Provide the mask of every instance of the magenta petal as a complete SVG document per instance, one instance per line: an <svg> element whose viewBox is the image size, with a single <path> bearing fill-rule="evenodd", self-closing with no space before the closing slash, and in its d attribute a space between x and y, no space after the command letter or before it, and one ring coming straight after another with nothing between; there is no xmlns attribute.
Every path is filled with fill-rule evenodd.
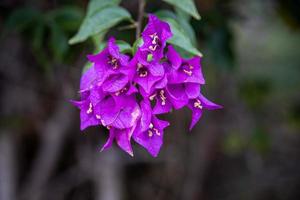
<svg viewBox="0 0 300 200"><path fill-rule="evenodd" d="M118 59L120 54L119 52L119 48L116 44L115 42L115 38L111 37L108 42L108 50L110 54L110 55L114 56L113 57Z"/></svg>
<svg viewBox="0 0 300 200"><path fill-rule="evenodd" d="M171 102L173 105L175 109L179 109L185 106L188 102L188 98L185 92L185 88L183 84L171 84L167 86L167 91L168 95L167 97Z"/></svg>
<svg viewBox="0 0 300 200"><path fill-rule="evenodd" d="M199 56L195 56L197 57L191 58L192 59L185 61L187 62L196 69L194 70L193 71L193 76L188 77L186 81L187 82L193 82L203 84L205 84L205 80L202 72L200 60L201 58Z"/></svg>
<svg viewBox="0 0 300 200"><path fill-rule="evenodd" d="M190 130L192 130L196 123L198 122L202 115L203 111L200 109L193 109L192 112L192 118L191 123L189 129Z"/></svg>
<svg viewBox="0 0 300 200"><path fill-rule="evenodd" d="M139 91L137 89L133 84L129 84L129 87L126 93L126 95L130 95Z"/></svg>
<svg viewBox="0 0 300 200"><path fill-rule="evenodd" d="M192 99L197 98L200 94L200 85L196 83L185 83L185 91L188 97L188 98Z"/></svg>
<svg viewBox="0 0 300 200"><path fill-rule="evenodd" d="M200 93L199 98L203 105L206 109L211 110L219 109L223 108L222 106L214 103L209 100L201 94Z"/></svg>
<svg viewBox="0 0 300 200"><path fill-rule="evenodd" d="M111 147L115 137L115 133L114 129L110 129L109 134L108 140L106 142L101 149L101 152Z"/></svg>
<svg viewBox="0 0 300 200"><path fill-rule="evenodd" d="M130 128L132 129L114 129L114 130L116 133L116 141L119 147L130 155L133 156L133 152L130 141L132 133L134 128Z"/></svg>
<svg viewBox="0 0 300 200"><path fill-rule="evenodd" d="M105 96L105 93L98 87L94 87L91 91L90 89L90 93L89 98L91 102L94 106L98 104Z"/></svg>
<svg viewBox="0 0 300 200"><path fill-rule="evenodd" d="M136 103L134 106L130 107L128 106L121 109L118 114L114 121L110 124L108 124L112 126L120 129L129 128L133 126L136 123L140 116L141 115L139 106Z"/></svg>
<svg viewBox="0 0 300 200"><path fill-rule="evenodd" d="M80 83L80 89L81 91L91 89L92 85L95 81L97 77L97 75L94 69L94 66L91 67L82 75Z"/></svg>
<svg viewBox="0 0 300 200"><path fill-rule="evenodd" d="M109 56L109 52L107 48L106 48L104 49L103 49L100 53L92 55L87 55L88 60L93 63L97 63L105 61L105 59Z"/></svg>
<svg viewBox="0 0 300 200"><path fill-rule="evenodd" d="M126 85L128 81L128 77L124 74L119 73L117 74L112 74L103 82L102 87L103 91L108 92L116 92L120 90Z"/></svg>
<svg viewBox="0 0 300 200"><path fill-rule="evenodd" d="M159 119L154 115L153 114L152 121L155 127L157 127L162 133L162 130L169 126L171 124L167 121L161 120Z"/></svg>
<svg viewBox="0 0 300 200"><path fill-rule="evenodd" d="M150 72L153 76L163 76L164 74L164 68L161 64L157 63L154 63L150 65L149 64L148 68Z"/></svg>
<svg viewBox="0 0 300 200"><path fill-rule="evenodd" d="M156 82L154 88L156 89L160 89L165 88L168 82L167 78L165 75L162 79Z"/></svg>
<svg viewBox="0 0 300 200"><path fill-rule="evenodd" d="M186 82L187 77L188 79L187 74L183 73L179 68L179 70L175 70L171 71L168 75L168 82L172 84L176 84ZM194 82L196 81L191 81Z"/></svg>
<svg viewBox="0 0 300 200"><path fill-rule="evenodd" d="M82 105L83 105L85 101L80 101L70 100L68 101L72 103L72 104L80 109Z"/></svg>
<svg viewBox="0 0 300 200"><path fill-rule="evenodd" d="M136 142L142 146L154 157L156 157L158 154L163 143L163 139L162 135L159 136L155 135L150 138L149 137L147 132L139 132L141 133L136 133L133 137Z"/></svg>
<svg viewBox="0 0 300 200"><path fill-rule="evenodd" d="M172 65L172 67L176 70L181 66L182 62L182 60L180 56L175 50L173 47L174 46L169 45L168 48L167 54L166 55L168 59Z"/></svg>
<svg viewBox="0 0 300 200"><path fill-rule="evenodd" d="M168 101L164 102L166 103L164 105L161 100L158 98L157 97L156 103L153 109L153 114L161 114L170 112L172 108L172 104Z"/></svg>
<svg viewBox="0 0 300 200"><path fill-rule="evenodd" d="M154 76L150 74L149 73L146 77L142 77L136 76L135 81L144 89L147 94L149 94L151 91L152 87L156 82L162 78L163 77L155 76Z"/></svg>
<svg viewBox="0 0 300 200"><path fill-rule="evenodd" d="M141 130L139 131L146 131L149 127L151 120L152 112L150 102L148 100L144 100L140 103L141 109L141 117L140 124Z"/></svg>
<svg viewBox="0 0 300 200"><path fill-rule="evenodd" d="M165 121L157 119L154 115L152 118L153 127L158 131L158 134L155 133L155 131L151 130L153 134L150 137L148 131L140 131L140 129L136 129L134 133L133 134L133 138L136 142L142 146L154 157L156 157L158 154L163 143L163 130L167 125L168 127L169 123Z"/></svg>
<svg viewBox="0 0 300 200"><path fill-rule="evenodd" d="M120 111L116 104L116 103L112 97L108 96L109 97L104 98L101 102L96 105L95 109L95 113L100 116L103 124L105 126L112 124L116 119Z"/></svg>
<svg viewBox="0 0 300 200"><path fill-rule="evenodd" d="M128 65L129 59L130 59L129 56L121 54L119 56L119 60L122 66L124 66Z"/></svg>

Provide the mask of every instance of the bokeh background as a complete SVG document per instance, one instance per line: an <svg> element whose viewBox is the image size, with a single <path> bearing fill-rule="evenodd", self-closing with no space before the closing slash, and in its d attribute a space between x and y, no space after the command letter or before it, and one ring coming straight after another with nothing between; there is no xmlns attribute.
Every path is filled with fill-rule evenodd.
<svg viewBox="0 0 300 200"><path fill-rule="evenodd" d="M82 69L87 60L85 55L93 51L91 41L69 47L67 41L77 30L84 15L88 0L0 0L0 87L1 91L0 116L0 200L7 200L141 200L300 200L300 20L300 0L197 0L196 4L202 17L201 21L191 20L200 50L205 54L202 64L207 83L202 92L210 99L224 106L223 110L205 112L200 122L191 132L187 132L191 114L188 110L181 110L165 116L172 123L165 133L164 145L158 157L153 159L143 148L133 145L135 154L132 158L115 146L110 150L100 153L100 149L107 137L107 131L99 127L90 128L81 133L79 129L79 111L67 101L78 98L77 92ZM120 30L116 28L108 34L133 43L135 35L134 29ZM146 8L146 12L154 12L159 9L172 9L168 5L157 0L149 0ZM124 0L121 5L128 9L135 19L137 15L138 0Z"/></svg>

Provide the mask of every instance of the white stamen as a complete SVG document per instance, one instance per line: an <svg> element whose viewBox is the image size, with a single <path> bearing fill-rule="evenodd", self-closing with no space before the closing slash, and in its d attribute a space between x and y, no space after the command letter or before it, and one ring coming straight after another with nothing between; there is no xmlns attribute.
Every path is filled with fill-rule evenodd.
<svg viewBox="0 0 300 200"><path fill-rule="evenodd" d="M198 98L194 103L194 107L197 108L202 109L203 107L200 100Z"/></svg>
<svg viewBox="0 0 300 200"><path fill-rule="evenodd" d="M89 107L87 111L85 112L88 114L89 114L93 112L93 111L92 107L93 109L92 103L89 103Z"/></svg>
<svg viewBox="0 0 300 200"><path fill-rule="evenodd" d="M153 132L150 130L148 130L148 136L151 137L153 136Z"/></svg>
<svg viewBox="0 0 300 200"><path fill-rule="evenodd" d="M190 76L192 75L192 71L184 69L183 68L183 72Z"/></svg>
<svg viewBox="0 0 300 200"><path fill-rule="evenodd" d="M160 98L162 102L161 101L161 105L165 105L166 103L166 99L167 99L165 95L164 94L164 90L160 90Z"/></svg>

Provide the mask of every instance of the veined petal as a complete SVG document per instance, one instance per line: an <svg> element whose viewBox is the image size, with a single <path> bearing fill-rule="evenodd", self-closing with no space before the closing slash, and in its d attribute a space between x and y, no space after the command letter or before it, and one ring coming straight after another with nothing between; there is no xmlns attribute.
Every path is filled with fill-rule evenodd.
<svg viewBox="0 0 300 200"><path fill-rule="evenodd" d="M120 48L116 45L115 40L115 38L111 37L110 37L108 41L108 47L107 47L110 54L110 56L111 54L114 58L119 59L120 54L119 49Z"/></svg>
<svg viewBox="0 0 300 200"><path fill-rule="evenodd" d="M128 82L128 78L125 74L119 73L115 73L117 74L112 74L103 82L102 87L103 91L108 92L116 92L122 89Z"/></svg>
<svg viewBox="0 0 300 200"><path fill-rule="evenodd" d="M110 124L109 125L119 129L122 129L129 128L135 125L141 114L139 106L136 104L133 106L128 106L121 108L121 109L118 114L114 121Z"/></svg>

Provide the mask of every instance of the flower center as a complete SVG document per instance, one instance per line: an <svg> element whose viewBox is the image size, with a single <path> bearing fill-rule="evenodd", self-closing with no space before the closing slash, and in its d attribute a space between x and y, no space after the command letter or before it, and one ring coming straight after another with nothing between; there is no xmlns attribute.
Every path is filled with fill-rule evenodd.
<svg viewBox="0 0 300 200"><path fill-rule="evenodd" d="M117 69L119 66L118 60L115 58L111 56L109 56L108 63L109 64L111 65L113 69Z"/></svg>
<svg viewBox="0 0 300 200"><path fill-rule="evenodd" d="M160 45L160 41L158 35L157 37L157 33L152 33L154 34L149 35L152 40L151 43L152 45L149 46L149 48L151 51L155 51Z"/></svg>
<svg viewBox="0 0 300 200"><path fill-rule="evenodd" d="M88 114L92 113L93 112L93 108L92 103L89 103L89 107L87 111L85 112Z"/></svg>
<svg viewBox="0 0 300 200"><path fill-rule="evenodd" d="M198 98L194 103L194 107L197 108L202 109L203 107L200 100Z"/></svg>
<svg viewBox="0 0 300 200"><path fill-rule="evenodd" d="M167 99L165 95L165 91L164 90L160 90L159 95L160 98L162 102L161 101L161 105L165 105L166 103L166 99Z"/></svg>
<svg viewBox="0 0 300 200"><path fill-rule="evenodd" d="M194 67L191 65L185 65L182 67L182 71L189 76L192 76Z"/></svg>
<svg viewBox="0 0 300 200"><path fill-rule="evenodd" d="M142 65L143 64L138 63L137 68L137 72L140 77L146 77L148 74L148 72L147 68Z"/></svg>
<svg viewBox="0 0 300 200"><path fill-rule="evenodd" d="M148 136L151 137L155 134L159 136L160 136L160 131L159 133L158 129L156 129L152 123L150 123L148 131Z"/></svg>

